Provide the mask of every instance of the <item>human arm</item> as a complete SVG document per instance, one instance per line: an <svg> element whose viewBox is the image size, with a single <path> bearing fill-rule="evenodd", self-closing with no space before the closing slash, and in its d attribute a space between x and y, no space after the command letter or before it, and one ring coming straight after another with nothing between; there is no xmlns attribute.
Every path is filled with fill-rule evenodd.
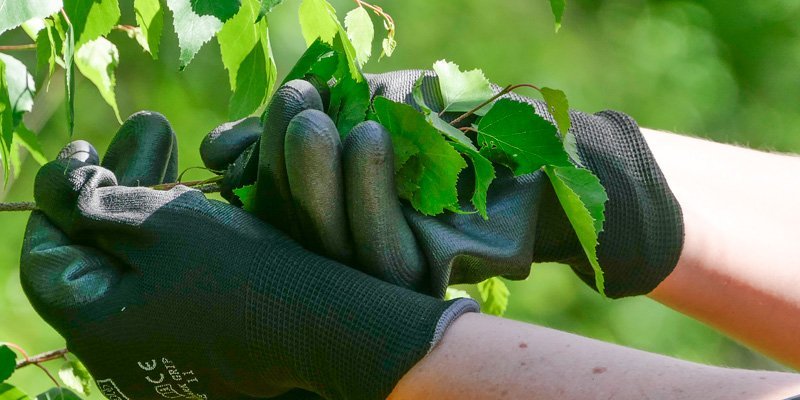
<svg viewBox="0 0 800 400"><path fill-rule="evenodd" d="M445 335L439 346L407 373L396 387L390 399L395 400L428 398L445 399L613 399L617 400L634 399L727 399L770 400L783 399L800 393L800 375L776 372L739 370L707 366L598 341L560 331L480 314L467 314L455 321Z"/></svg>
<svg viewBox="0 0 800 400"><path fill-rule="evenodd" d="M797 342L800 329L800 265L797 253L800 225L800 211L797 207L800 196L800 157L774 154L646 129L645 136L655 156L684 211L686 226L685 246L675 271L650 294L653 299L704 322L794 368L800 368L800 347Z"/></svg>

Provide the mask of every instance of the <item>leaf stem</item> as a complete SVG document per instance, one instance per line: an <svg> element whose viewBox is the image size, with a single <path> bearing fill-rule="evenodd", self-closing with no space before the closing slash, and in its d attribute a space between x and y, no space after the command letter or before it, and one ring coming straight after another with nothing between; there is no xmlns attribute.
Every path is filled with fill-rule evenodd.
<svg viewBox="0 0 800 400"><path fill-rule="evenodd" d="M450 123L453 126L457 126L461 122L470 116L473 115L482 108L491 103L495 101L501 97L515 90L520 88L527 87L541 92L540 88L534 85L530 84L518 84L516 85L509 85L505 87L498 93L482 103L455 119Z"/></svg>
<svg viewBox="0 0 800 400"><path fill-rule="evenodd" d="M10 45L4 45L0 46L0 51L16 51L27 50L36 49L36 45L37 44L33 43L32 44Z"/></svg>

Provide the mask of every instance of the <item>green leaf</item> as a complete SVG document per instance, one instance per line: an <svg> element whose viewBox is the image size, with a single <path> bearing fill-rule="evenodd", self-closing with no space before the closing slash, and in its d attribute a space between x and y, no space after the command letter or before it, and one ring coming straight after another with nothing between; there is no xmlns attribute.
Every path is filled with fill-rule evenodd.
<svg viewBox="0 0 800 400"><path fill-rule="evenodd" d="M122 123L115 97L115 86L116 84L115 73L116 68L119 62L119 55L116 46L105 38L98 38L85 44L79 48L75 56L75 62L80 72L96 86L104 100L110 105L113 110L118 121Z"/></svg>
<svg viewBox="0 0 800 400"><path fill-rule="evenodd" d="M29 400L30 398L23 392L14 386L10 384L6 383L0 383L0 400Z"/></svg>
<svg viewBox="0 0 800 400"><path fill-rule="evenodd" d="M181 70L185 69L203 45L211 39L222 28L223 22L220 17L213 15L198 15L192 8L191 0L167 0L167 5L173 14L173 23L174 29L178 37L178 42L180 50L179 62Z"/></svg>
<svg viewBox="0 0 800 400"><path fill-rule="evenodd" d="M569 130L571 126L571 122L569 114L569 104L565 92L547 87L543 87L540 91L547 105L549 111L555 121L558 128L562 135L566 134Z"/></svg>
<svg viewBox="0 0 800 400"><path fill-rule="evenodd" d="M451 140L450 144L457 150L471 159L475 175L475 189L471 200L475 208L484 219L488 219L487 210L487 195L489 186L496 176L494 168L492 164L484 155L480 154L478 150L464 132L454 127L439 117L437 113L433 112L426 103L422 91L422 83L425 77L420 77L417 81L412 91L412 95L417 105L419 106L429 123L441 133Z"/></svg>
<svg viewBox="0 0 800 400"><path fill-rule="evenodd" d="M507 309L510 292L502 280L498 277L493 277L477 284L477 288L481 297L482 303L482 311L488 314L498 316L502 316Z"/></svg>
<svg viewBox="0 0 800 400"><path fill-rule="evenodd" d="M65 75L65 84L66 106L67 122L69 135L71 138L74 130L74 106L75 84L74 64L75 42L75 33L72 24L68 21L61 22L65 25L64 32L64 38L62 47L62 51L64 63Z"/></svg>
<svg viewBox="0 0 800 400"><path fill-rule="evenodd" d="M299 16L302 33L309 47L319 37L324 43L333 44L333 40L340 28L334 7L325 0L303 0L299 9Z"/></svg>
<svg viewBox="0 0 800 400"><path fill-rule="evenodd" d="M0 60L6 65L5 74L9 99L12 111L13 119L13 125L15 126L21 121L23 113L31 111L33 104L33 97L35 93L35 85L33 77L29 73L26 66L21 62L15 58L5 54L0 53Z"/></svg>
<svg viewBox="0 0 800 400"><path fill-rule="evenodd" d="M83 44L108 34L117 23L120 17L120 12L118 0L64 0L64 9L74 29L75 46L79 47Z"/></svg>
<svg viewBox="0 0 800 400"><path fill-rule="evenodd" d="M7 346L3 344L0 348L0 382L4 382L6 380L14 373L16 366L16 353Z"/></svg>
<svg viewBox="0 0 800 400"><path fill-rule="evenodd" d="M83 395L89 395L91 391L92 378L89 372L83 364L78 359L73 359L64 363L59 370L58 374L64 384L69 388Z"/></svg>
<svg viewBox="0 0 800 400"><path fill-rule="evenodd" d="M433 68L439 78L439 84L444 104L443 111L458 112L467 112L489 99L494 95L490 82L486 78L481 70L477 69L464 72L460 71L459 66L451 62L441 60L434 63ZM480 115L491 107L487 104L478 115Z"/></svg>
<svg viewBox="0 0 800 400"><path fill-rule="evenodd" d="M365 120L368 109L370 105L370 91L367 82L364 80L358 82L353 79L351 75L345 73L330 90L330 104L328 112L337 127L342 139L346 138L352 128Z"/></svg>
<svg viewBox="0 0 800 400"><path fill-rule="evenodd" d="M272 11L272 10L283 2L283 0L261 0L261 6L257 17L256 22L258 22L264 17Z"/></svg>
<svg viewBox="0 0 800 400"><path fill-rule="evenodd" d="M360 67L368 62L372 53L372 44L374 37L374 26L367 10L363 7L357 7L349 12L345 17L344 22L347 35L354 47L356 54L356 59Z"/></svg>
<svg viewBox="0 0 800 400"><path fill-rule="evenodd" d="M14 28L33 18L43 18L59 11L63 5L61 0L0 0L0 30L0 34L6 31Z"/></svg>
<svg viewBox="0 0 800 400"><path fill-rule="evenodd" d="M32 40L35 40L40 32L46 27L46 23L44 18L33 18L24 22L21 27Z"/></svg>
<svg viewBox="0 0 800 400"><path fill-rule="evenodd" d="M566 214L595 273L595 280L598 291L605 296L603 272L597 260L596 249L598 242L598 236L603 229L605 205L608 198L606 193L598 178L589 170L572 166L564 167L547 166L545 170L553 186L560 203Z"/></svg>
<svg viewBox="0 0 800 400"><path fill-rule="evenodd" d="M566 3L566 0L550 0L551 7L555 20L555 31L558 32L562 25L562 21Z"/></svg>
<svg viewBox="0 0 800 400"><path fill-rule="evenodd" d="M478 141L481 146L481 152L494 161L505 165L512 169L516 176L531 173L546 165L571 166L567 155L558 136L557 129L551 123L535 113L531 105L507 99L498 100L485 116L480 119L478 126ZM498 157L498 151L503 153L506 157Z"/></svg>
<svg viewBox="0 0 800 400"><path fill-rule="evenodd" d="M37 67L36 72L38 79L47 79L49 86L49 77L51 77L55 69L55 65L60 62L57 51L62 45L60 38L55 30L53 21L49 20L45 20L46 25L44 29L40 31L36 38Z"/></svg>
<svg viewBox="0 0 800 400"><path fill-rule="evenodd" d="M271 51L268 33L268 21L264 19L257 23L252 22L256 19L259 8L258 0L245 0L242 5L238 14L225 23L217 36L221 52L223 64L228 71L231 87L234 92L230 102L229 118L237 119L251 114L267 101L276 79L277 72ZM238 74L241 69L244 73Z"/></svg>
<svg viewBox="0 0 800 400"><path fill-rule="evenodd" d="M451 287L447 287L445 295L443 300L447 301L459 298L466 298L471 299L471 297L466 291L459 289Z"/></svg>
<svg viewBox="0 0 800 400"><path fill-rule="evenodd" d="M270 83L274 81L274 74L271 78L266 72L268 67L264 50L264 46L259 43L254 46L252 50L242 62L239 68L240 72L237 76L235 89L230 101L229 110L229 118L235 120L248 116L258 109L265 101L268 95Z"/></svg>
<svg viewBox="0 0 800 400"><path fill-rule="evenodd" d="M142 35L135 37L145 51L151 54L153 59L158 59L160 41L163 29L164 20L162 7L159 0L134 0L134 8L136 21Z"/></svg>
<svg viewBox="0 0 800 400"><path fill-rule="evenodd" d="M70 390L66 388L60 388L54 387L45 392L41 394L36 396L35 400L82 400L77 394Z"/></svg>
<svg viewBox="0 0 800 400"><path fill-rule="evenodd" d="M13 138L13 110L9 95L8 85L6 79L6 66L2 59L0 59L0 155L2 158L3 167L4 187L7 185L10 171L10 156Z"/></svg>
<svg viewBox="0 0 800 400"><path fill-rule="evenodd" d="M374 101L375 118L391 133L395 156L396 182L400 196L410 201L414 208L426 215L436 215L457 204L457 196L456 185L460 171L466 167L466 163L460 155L422 115L409 105L395 102L383 97L377 97Z"/></svg>
<svg viewBox="0 0 800 400"><path fill-rule="evenodd" d="M43 150L36 134L28 129L22 121L16 128L14 132L14 138L13 142L25 148L36 162L40 165L47 164L48 160L44 155Z"/></svg>
<svg viewBox="0 0 800 400"><path fill-rule="evenodd" d="M397 43L395 39L393 34L391 34L387 38L382 39L382 53L380 58L385 57L391 57L393 53L397 46Z"/></svg>
<svg viewBox="0 0 800 400"><path fill-rule="evenodd" d="M565 152L568 154L574 164L580 167L584 166L583 162L579 154L577 146L577 138L573 132L567 132L563 139L563 144Z"/></svg>
<svg viewBox="0 0 800 400"><path fill-rule="evenodd" d="M238 197L243 204L243 209L249 212L253 212L254 208L256 192L255 185L248 185L237 189L233 189L233 193Z"/></svg>

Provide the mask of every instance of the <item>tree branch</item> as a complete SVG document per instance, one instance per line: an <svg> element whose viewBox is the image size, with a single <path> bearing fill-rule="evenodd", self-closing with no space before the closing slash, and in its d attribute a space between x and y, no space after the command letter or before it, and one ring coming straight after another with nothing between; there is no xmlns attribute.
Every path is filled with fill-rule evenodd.
<svg viewBox="0 0 800 400"><path fill-rule="evenodd" d="M4 45L0 46L0 51L16 51L27 50L36 49L36 44L24 44L20 45Z"/></svg>
<svg viewBox="0 0 800 400"><path fill-rule="evenodd" d="M65 348L61 348L63 349L59 349L46 352L30 357L26 357L18 362L17 363L15 368L20 369L30 365L38 365L44 362L50 361L62 358L64 358L69 351Z"/></svg>

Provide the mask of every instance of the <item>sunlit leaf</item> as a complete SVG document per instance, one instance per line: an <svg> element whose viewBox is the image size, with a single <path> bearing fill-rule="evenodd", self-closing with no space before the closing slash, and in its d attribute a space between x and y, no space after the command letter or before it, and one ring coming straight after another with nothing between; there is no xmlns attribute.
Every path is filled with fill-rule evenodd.
<svg viewBox="0 0 800 400"><path fill-rule="evenodd" d="M134 0L134 9L136 21L139 29L140 35L135 37L145 51L151 54L153 59L158 59L160 41L163 29L163 9L159 0Z"/></svg>
<svg viewBox="0 0 800 400"><path fill-rule="evenodd" d="M59 370L58 374L64 384L69 388L81 394L88 395L91 393L92 378L89 372L83 364L78 359L73 359L64 363Z"/></svg>
<svg viewBox="0 0 800 400"><path fill-rule="evenodd" d="M60 10L63 5L61 0L0 0L0 34L6 31L14 28L33 18L44 18Z"/></svg>
<svg viewBox="0 0 800 400"><path fill-rule="evenodd" d="M113 110L118 121L122 123L118 108L116 101L115 89L116 83L116 68L119 62L119 55L116 46L105 38L98 38L85 44L79 48L75 56L75 62L80 72L96 86L104 100L110 105Z"/></svg>
<svg viewBox="0 0 800 400"><path fill-rule="evenodd" d="M482 311L488 314L498 316L502 316L507 309L510 292L502 280L498 277L493 277L477 284L477 288L482 300Z"/></svg>
<svg viewBox="0 0 800 400"><path fill-rule="evenodd" d="M188 65L202 46L212 38L223 27L223 22L220 17L213 15L198 15L192 7L191 0L166 0L168 7L173 14L173 23L175 31L178 37L178 42L180 49L179 63L181 71Z"/></svg>
<svg viewBox="0 0 800 400"><path fill-rule="evenodd" d="M477 69L464 72L461 71L458 65L444 60L439 60L433 65L433 69L436 73L439 79L440 90L444 101L444 111L459 112L464 112L469 111L487 100L494 95L490 82L486 78L481 70ZM489 106L485 106L482 110L488 110Z"/></svg>
<svg viewBox="0 0 800 400"><path fill-rule="evenodd" d="M64 0L64 9L73 27L75 40L75 46L79 47L83 44L109 33L117 23L120 17L119 0Z"/></svg>
<svg viewBox="0 0 800 400"><path fill-rule="evenodd" d="M27 395L19 389L12 385L7 383L0 383L0 400L30 400L29 396Z"/></svg>
<svg viewBox="0 0 800 400"><path fill-rule="evenodd" d="M362 7L357 7L349 12L345 17L344 21L347 35L354 47L356 54L356 59L361 67L368 62L372 53L372 44L374 37L374 27L368 12Z"/></svg>

